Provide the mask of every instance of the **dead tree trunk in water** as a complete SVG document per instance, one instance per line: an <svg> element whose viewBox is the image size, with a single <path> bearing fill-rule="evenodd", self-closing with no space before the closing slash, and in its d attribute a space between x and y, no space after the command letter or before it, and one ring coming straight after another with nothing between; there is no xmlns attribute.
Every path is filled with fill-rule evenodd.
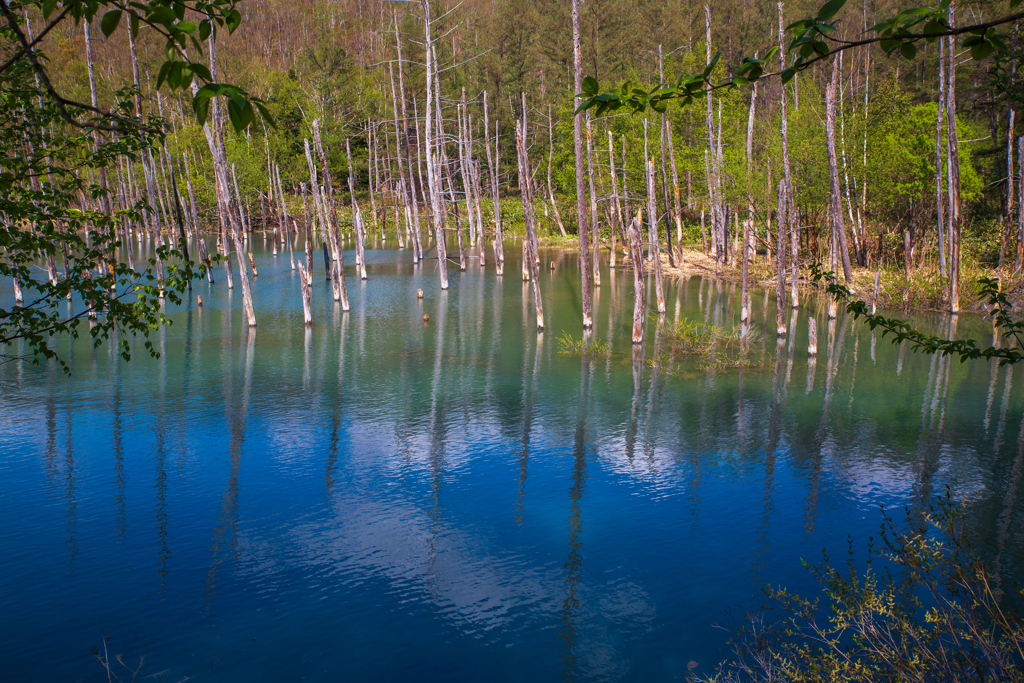
<svg viewBox="0 0 1024 683"><path fill-rule="evenodd" d="M349 171L348 184L350 192L353 225L356 238L356 258L359 275L361 280L366 280L367 278L365 259L365 227L355 194L355 178L350 147L350 141L346 138L346 151L348 158Z"/></svg>
<svg viewBox="0 0 1024 683"><path fill-rule="evenodd" d="M958 139L956 116L955 85L955 71L956 59L954 38L950 35L947 39L948 75L948 85L946 93L947 155L949 197L949 211L950 267L949 271L950 281L950 313L955 314L959 312L960 241L961 221L961 202ZM949 5L948 24L953 27L956 5L955 1Z"/></svg>
<svg viewBox="0 0 1024 683"><path fill-rule="evenodd" d="M781 133L785 190L787 205L787 215L790 240L792 277L791 282L791 289L792 307L796 308L798 304L798 264L799 236L793 194L789 160L788 137L787 94L786 85L782 83L780 101ZM784 49L785 45L783 14L783 5L780 1L778 5L778 33L780 64L783 69L787 67ZM784 242L779 242L778 248L783 249Z"/></svg>
<svg viewBox="0 0 1024 683"><path fill-rule="evenodd" d="M305 325L308 326L312 325L312 305L311 301L312 291L311 275L300 262L298 267L300 278L300 291L302 299L304 317Z"/></svg>
<svg viewBox="0 0 1024 683"><path fill-rule="evenodd" d="M845 280L848 285L852 280L851 267L845 233L845 228L842 210L841 186L839 182L838 163L835 140L835 120L836 100L839 74L838 65L838 60L834 58L832 66L832 74L830 82L826 86L826 133L829 174L831 225L836 237L836 247L841 258Z"/></svg>
<svg viewBox="0 0 1024 683"><path fill-rule="evenodd" d="M492 159L489 128L489 114L487 94L485 90L483 94L484 116L484 135L486 155L491 184L491 193L492 197L495 231L494 252L497 274L503 275L503 251L501 221L499 177L497 162ZM495 147L497 147L497 122L495 122Z"/></svg>
<svg viewBox="0 0 1024 683"><path fill-rule="evenodd" d="M516 128L517 138L517 152L522 204L523 202L526 233L524 258L529 264L524 264L524 268L529 268L533 282L537 327L539 331L544 329L544 319L539 274L536 232L536 219L533 200L532 182L530 176L524 137L524 126L518 121ZM525 121L525 110L523 113Z"/></svg>
<svg viewBox="0 0 1024 683"><path fill-rule="evenodd" d="M325 151L322 144L318 120L314 120L313 126L314 141L322 171L324 188L327 202L326 210L328 217L327 229L333 258L331 271L332 281L332 289L335 301L341 301L342 311L349 311L350 309L344 277L344 268L343 257L339 234L338 217L333 191L333 183Z"/></svg>
<svg viewBox="0 0 1024 683"><path fill-rule="evenodd" d="M616 234L620 231L624 231L624 219L622 211L622 205L618 190L615 165L613 137L610 129L608 132L610 175L613 195L612 200L612 210L611 245L610 268L616 268Z"/></svg>
<svg viewBox="0 0 1024 683"><path fill-rule="evenodd" d="M550 104L548 108L549 130L549 148L547 174L547 187L555 218L562 237L568 237L564 226L553 190L552 175L553 151L553 118Z"/></svg>
<svg viewBox="0 0 1024 683"><path fill-rule="evenodd" d="M652 248L651 257L653 261L655 276L655 281L658 315L664 315L666 311L662 283L660 241L656 208L657 203L654 175L654 156L648 156L647 135L648 122L645 118L644 122L645 136L645 162L649 235L649 241Z"/></svg>
<svg viewBox="0 0 1024 683"><path fill-rule="evenodd" d="M590 192L592 247L592 271L593 283L596 288L600 285L598 220L594 165L593 160L593 145L590 114L588 110L586 114L586 146L589 192Z"/></svg>
<svg viewBox="0 0 1024 683"><path fill-rule="evenodd" d="M788 201L784 179L780 180L778 193L776 258L777 274L776 290L777 298L777 311L776 320L778 337L785 337L787 332L784 314L785 302L786 258L786 243L785 239L787 220Z"/></svg>
<svg viewBox="0 0 1024 683"><path fill-rule="evenodd" d="M642 238L640 217L642 209L631 222L627 232L634 279L634 305L632 339L632 344L640 344L644 342L645 286L643 268Z"/></svg>
<svg viewBox="0 0 1024 683"><path fill-rule="evenodd" d="M583 115L577 111L574 115L574 146L576 181L576 197L577 221L579 236L579 254L581 274L581 291L583 326L586 330L592 327L592 283L591 260L589 256L589 235L586 211L586 196L583 139ZM572 0L572 19L574 82L574 93L582 93L582 62L580 16L580 0ZM578 109L582 100L576 96L574 106Z"/></svg>

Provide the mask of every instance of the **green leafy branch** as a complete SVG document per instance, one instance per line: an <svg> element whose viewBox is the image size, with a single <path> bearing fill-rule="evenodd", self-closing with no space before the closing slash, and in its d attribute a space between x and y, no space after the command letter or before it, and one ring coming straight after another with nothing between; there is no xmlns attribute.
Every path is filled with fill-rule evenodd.
<svg viewBox="0 0 1024 683"><path fill-rule="evenodd" d="M146 128L141 122L89 105L64 98L51 84L44 62L36 52L36 45L57 25L68 18L76 22L92 22L97 16L102 34L108 38L126 21L134 39L144 26L164 37L165 59L158 72L157 89L166 85L171 90L186 90L201 82L193 97L192 105L200 124L207 120L210 99L219 96L226 97L229 117L235 130L240 132L256 121L257 113L272 126L277 126L263 101L237 86L214 82L209 67L188 57L190 47L202 57L204 42L215 38L220 28L232 33L240 26L242 15L236 7L237 0L150 0L143 2L132 0L29 0L25 2L0 2L0 13L7 24L4 31L17 45L17 49L0 67L1 74L22 59L28 58L47 93L60 107L62 118L73 126L122 133L129 127ZM29 42L21 28L23 13L29 8L39 10L47 23L40 35ZM111 121L81 121L69 110L89 111Z"/></svg>
<svg viewBox="0 0 1024 683"><path fill-rule="evenodd" d="M844 51L878 43L886 55L912 59L916 57L918 42L933 42L941 38L967 35L962 44L971 50L972 57L978 62L994 54L997 65L1006 60L1010 53L1003 34L997 32L997 28L1024 18L1024 13L1015 13L987 22L952 29L946 20L950 0L942 0L937 6L908 9L868 29L874 35L857 41L845 41L833 36L840 20L836 16L847 0L830 0L819 9L816 15L789 24L785 30L793 34L788 44L789 55L794 55L791 65L784 64L779 71L766 71L768 62L779 53L779 46L774 46L765 51L763 57L744 57L737 67L735 76L716 82L711 78L720 57L717 53L701 71L690 74L680 74L675 84L661 83L647 89L627 81L620 87L601 92L601 86L595 78L587 77L583 81L576 114L592 109L597 116L623 109L642 114L648 107L662 114L672 100L686 106L716 90L734 89L757 82L766 77L778 77L786 84L798 73L818 62L827 60ZM993 83L1001 93L1007 89L1005 78L996 78L994 71ZM1024 0L1010 0L1011 9L1018 7Z"/></svg>
<svg viewBox="0 0 1024 683"><path fill-rule="evenodd" d="M1024 322L1015 321L1011 318L1012 304L1001 290L998 279L983 277L979 279L980 293L987 298L995 327L1016 341L1016 346L981 348L974 339L948 339L924 333L910 325L908 321L871 313L869 303L854 298L850 290L838 281L833 271L824 271L820 263L815 263L810 266L812 282L825 285L825 292L846 304L846 311L856 319L863 319L872 330L882 329L882 336L892 334L891 342L895 345L908 341L913 352L958 356L961 362L974 359L999 360L1000 365L1015 364L1024 360L1024 355L1021 351L1024 346Z"/></svg>

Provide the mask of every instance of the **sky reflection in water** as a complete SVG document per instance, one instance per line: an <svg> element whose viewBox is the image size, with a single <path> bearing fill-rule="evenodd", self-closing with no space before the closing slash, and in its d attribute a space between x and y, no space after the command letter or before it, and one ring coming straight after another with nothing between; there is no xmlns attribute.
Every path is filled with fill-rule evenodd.
<svg viewBox="0 0 1024 683"><path fill-rule="evenodd" d="M409 250L368 250L368 282L355 280L352 253L345 253L352 312L341 314L317 268L312 330L303 329L298 281L285 253L273 258L257 240L256 331L246 329L239 292L203 282L194 290L204 299L167 310L175 325L153 333L161 359L147 359L139 342L132 362L124 365L109 348L57 342L75 372L68 380L55 367L14 361L0 366L4 416L0 429L0 600L5 616L0 635L9 680L100 680L105 675L88 650L109 635L108 648L146 672L210 680L525 680L642 680L683 678L691 659L706 673L725 653L722 626L736 625L757 602L764 582L811 590L799 558L844 557L848 534L859 548L880 522L878 507L917 506L946 488L981 499L972 523L1005 577L1020 576L1021 397L1010 368L921 356L891 345L846 316L830 324L816 300L794 313L795 335L751 347L756 366L709 375L690 360L671 371L659 358L662 342L653 320L644 349L630 349L631 272L605 270L596 299L595 337L614 353L583 359L558 353L561 333L581 338L576 257L547 251L541 271L547 331L536 334L529 291L510 258L503 279L473 263L464 275L450 267L451 291L438 290L435 260L414 268ZM739 319L737 286L698 278L666 284L669 318L700 318L731 327ZM987 341L992 330L974 316L959 316L955 333ZM774 314L774 299L754 290L755 331ZM806 357L807 315L819 319L819 357ZM922 326L949 332L948 316L919 317Z"/></svg>

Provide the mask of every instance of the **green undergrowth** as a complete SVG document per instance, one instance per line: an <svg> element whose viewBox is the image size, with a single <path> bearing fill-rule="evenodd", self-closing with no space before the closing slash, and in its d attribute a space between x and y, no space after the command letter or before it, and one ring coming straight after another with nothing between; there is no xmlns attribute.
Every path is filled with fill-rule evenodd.
<svg viewBox="0 0 1024 683"><path fill-rule="evenodd" d="M982 560L971 541L970 504L956 502L948 494L922 509L906 510L906 522L899 526L883 509L879 539L869 541L866 554L857 560L851 541L847 560L836 563L825 553L819 563L803 563L820 588L815 596L802 596L782 587L765 587L766 605L732 633L732 656L713 674L696 680L724 683L789 683L816 681L871 683L885 681L954 682L1024 681L1024 619L1009 603L1023 596L1015 586L1001 584L999 568Z"/></svg>
<svg viewBox="0 0 1024 683"><path fill-rule="evenodd" d="M584 337L578 341L567 332L566 332L556 339L559 346L559 353L564 355L582 357L611 356L611 350L607 344L596 339Z"/></svg>
<svg viewBox="0 0 1024 683"><path fill-rule="evenodd" d="M681 319L673 323L664 323L660 331L660 353L651 363L662 365L675 366L675 362L685 358L697 358L699 371L721 371L756 365L749 355L752 348L763 343L763 337L753 332L751 328L735 327L731 329L698 320Z"/></svg>

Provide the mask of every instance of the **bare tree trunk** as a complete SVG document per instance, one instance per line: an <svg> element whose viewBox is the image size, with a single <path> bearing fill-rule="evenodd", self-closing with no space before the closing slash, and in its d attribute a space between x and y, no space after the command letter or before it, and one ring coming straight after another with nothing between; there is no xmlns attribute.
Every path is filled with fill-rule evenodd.
<svg viewBox="0 0 1024 683"><path fill-rule="evenodd" d="M517 152L519 171L519 180L524 213L526 232L524 260L524 269L529 268L533 282L536 317L538 331L544 330L544 318L539 274L536 232L536 219L533 198L533 193L525 142L525 126L517 121ZM525 120L526 111L524 107L523 115Z"/></svg>
<svg viewBox="0 0 1024 683"><path fill-rule="evenodd" d="M634 305L632 339L632 344L640 344L644 342L645 294L645 287L640 216L638 214L631 222L627 231L629 242L630 255L633 268L634 290Z"/></svg>
<svg viewBox="0 0 1024 683"><path fill-rule="evenodd" d="M1015 264L1015 273L1019 273L1021 268L1021 259L1024 254L1024 137L1017 137L1018 173L1022 181L1018 185L1018 200L1017 204L1018 208L1017 225L1017 258Z"/></svg>
<svg viewBox="0 0 1024 683"><path fill-rule="evenodd" d="M348 157L349 171L348 183L349 187L352 207L352 214L354 229L356 236L356 244L357 252L356 257L359 275L361 280L366 280L367 278L365 259L365 227L355 194L355 178L350 147L350 141L346 138L346 152Z"/></svg>
<svg viewBox="0 0 1024 683"><path fill-rule="evenodd" d="M397 98L401 102L402 122L402 131L405 144L405 149L409 180L407 188L408 192L408 200L411 207L413 222L413 255L414 263L422 262L424 257L421 232L420 227L418 199L416 195L412 157L412 150L408 135L409 127L405 95L400 34L397 19L397 12L395 15L396 48L398 59L398 66L399 86ZM422 186L422 177L420 176L420 186Z"/></svg>
<svg viewBox="0 0 1024 683"><path fill-rule="evenodd" d="M651 155L646 162L647 190L647 205L649 225L649 238L654 246L653 258L655 275L655 283L657 302L657 310L659 315L664 315L666 311L662 282L662 275L659 231L656 210L656 197L654 159ZM647 128L647 119L643 123ZM645 158L648 152L645 148Z"/></svg>
<svg viewBox="0 0 1024 683"><path fill-rule="evenodd" d="M586 146L588 181L590 196L591 219L592 273L594 287L600 287L599 250L599 237L597 203L597 196L595 184L595 173L593 159L593 144L590 114L588 110L585 117L586 129Z"/></svg>
<svg viewBox="0 0 1024 683"><path fill-rule="evenodd" d="M851 266L847 246L842 208L841 187L839 182L838 167L835 139L835 127L836 99L838 87L839 71L839 63L837 59L833 59L831 80L826 87L826 135L829 172L831 224L837 239L837 246L842 263L846 283L850 284L852 280Z"/></svg>
<svg viewBox="0 0 1024 683"><path fill-rule="evenodd" d="M425 124L425 143L427 155L427 172L432 218L434 227L441 289L446 291L449 287L447 271L447 257L445 245L444 226L441 203L440 173L437 167L439 162L435 148L435 114L434 89L440 86L435 83L434 45L432 35L432 24L429 0L423 0L426 54L426 101ZM436 135L441 136L441 130Z"/></svg>
<svg viewBox="0 0 1024 683"><path fill-rule="evenodd" d="M494 251L496 264L497 275L503 275L503 252L500 203L499 174L497 163L500 159L492 159L489 128L489 113L487 92L485 90L483 94L484 116L484 135L486 155L490 179L495 231ZM497 122L495 122L495 145L497 148Z"/></svg>
<svg viewBox="0 0 1024 683"><path fill-rule="evenodd" d="M668 258L671 266L676 267L672 246L672 230L669 220L669 203L667 178L666 139L668 135L668 123L666 115L662 112L660 124L661 178L662 182L663 218L665 223ZM658 48L659 60L659 80L664 84L663 51L660 43Z"/></svg>
<svg viewBox="0 0 1024 683"><path fill-rule="evenodd" d="M335 301L341 301L343 311L350 311L346 284L344 278L344 268L342 247L340 241L337 210L333 190L333 182L325 151L322 144L318 120L314 120L312 125L315 145L321 166L327 206L324 207L328 217L326 228L329 236L332 255L331 277L332 281L332 291Z"/></svg>
<svg viewBox="0 0 1024 683"><path fill-rule="evenodd" d="M622 158L622 193L624 216L623 222L625 227L633 214L631 206L628 185L628 170L626 150L626 138L624 134L621 136ZM628 248L628 239L624 234L624 248Z"/></svg>
<svg viewBox="0 0 1024 683"><path fill-rule="evenodd" d="M375 174L374 170L375 166L376 146L376 137L371 122L367 120L368 150L368 183L371 202L371 209L373 216L373 221L374 231L377 232L379 220L377 208L375 193Z"/></svg>
<svg viewBox="0 0 1024 683"><path fill-rule="evenodd" d="M791 256L791 291L792 305L795 309L798 305L798 275L799 235L793 193L789 160L787 98L786 85L782 83L781 90L780 106L782 147L784 178L787 203L787 214L790 240ZM784 70L787 66L785 52L783 10L783 3L779 2L778 7L779 24L778 32L780 63ZM779 248L782 250L784 242L779 242Z"/></svg>
<svg viewBox="0 0 1024 683"><path fill-rule="evenodd" d="M548 108L549 130L549 148L547 174L547 184L549 196L552 206L557 225L563 238L568 236L564 226L553 190L552 177L553 145L553 119L550 104Z"/></svg>
<svg viewBox="0 0 1024 683"><path fill-rule="evenodd" d="M741 305L741 323L747 323L750 319L750 301L748 283L748 271L749 259L751 219L749 218L744 221L743 226L742 264Z"/></svg>
<svg viewBox="0 0 1024 683"><path fill-rule="evenodd" d="M859 267L865 267L865 250L861 242L860 207L855 210L851 194L849 175L846 151L844 99L841 88L838 94L840 113L839 111L841 152L843 167L843 176L846 202L853 238L855 256ZM842 52L839 56L840 70L842 67Z"/></svg>
<svg viewBox="0 0 1024 683"><path fill-rule="evenodd" d="M946 277L946 265L945 224L944 207L945 199L942 186L944 158L943 149L943 129L946 85L945 70L945 40L939 39L939 92L937 106L936 131L936 199L937 230L940 276ZM1018 265L1021 257L1024 253L1018 247Z"/></svg>
<svg viewBox="0 0 1024 683"><path fill-rule="evenodd" d="M204 239L200 237L197 237L199 255L201 263L205 264L207 277L210 284L214 284L212 262L209 257Z"/></svg>
<svg viewBox="0 0 1024 683"><path fill-rule="evenodd" d="M302 197L304 216L305 240L306 266L307 273L312 277L313 247L313 240L310 215L309 210L306 183L300 183L300 190Z"/></svg>
<svg viewBox="0 0 1024 683"><path fill-rule="evenodd" d="M396 154L399 176L399 186L402 202L408 210L411 203L415 201L413 193L409 191L409 187L406 180L402 150L402 140L403 130L399 122L398 98L395 86L393 67L389 62L389 73L392 96L394 121L396 140ZM413 251L413 262L418 263L420 258L418 241L414 237L410 240ZM406 226L412 238L412 226Z"/></svg>
<svg viewBox="0 0 1024 683"><path fill-rule="evenodd" d="M589 256L589 236L586 211L586 196L583 139L583 115L577 112L574 116L574 153L575 157L577 220L579 235L579 255L580 261L583 328L588 329L592 327L592 283L591 260ZM572 0L573 63L574 67L574 93L582 93L582 61L580 15L580 0ZM581 99L576 97L574 103L576 110L581 105Z"/></svg>
<svg viewBox="0 0 1024 683"><path fill-rule="evenodd" d="M786 258L786 242L785 238L787 221L788 201L784 178L779 183L777 213L777 235L776 254L777 276L776 288L777 300L777 311L776 320L778 337L785 337L787 332L784 314L785 302Z"/></svg>
<svg viewBox="0 0 1024 683"><path fill-rule="evenodd" d="M282 184L280 179L279 166L275 164L273 171L274 179L276 180L278 197L280 204L283 217L283 231L285 240L288 244L291 269L295 271L296 267L293 252L293 247L289 227L289 217Z"/></svg>
<svg viewBox="0 0 1024 683"><path fill-rule="evenodd" d="M676 230L678 257L680 262L678 266L682 266L683 242L681 215L681 202L679 182L670 122L666 118L665 126L668 149L668 154L672 175L674 194L674 219Z"/></svg>
<svg viewBox="0 0 1024 683"><path fill-rule="evenodd" d="M613 137L610 129L608 132L610 176L611 180L613 197L611 205L612 209L611 245L610 268L616 268L616 232L624 229L624 220L620 198L617 185L616 170L615 166Z"/></svg>
<svg viewBox="0 0 1024 683"><path fill-rule="evenodd" d="M948 81L946 111L948 161L950 196L949 200L950 223L950 313L955 314L959 312L960 240L961 220L961 206L958 137L956 117L955 82L955 41L950 35L947 39L948 73ZM954 21L956 5L955 1L949 5L949 23L951 27Z"/></svg>
<svg viewBox="0 0 1024 683"><path fill-rule="evenodd" d="M305 325L310 327L313 323L312 314L312 304L311 300L312 296L312 276L300 262L298 267L300 278L300 289L302 300Z"/></svg>

